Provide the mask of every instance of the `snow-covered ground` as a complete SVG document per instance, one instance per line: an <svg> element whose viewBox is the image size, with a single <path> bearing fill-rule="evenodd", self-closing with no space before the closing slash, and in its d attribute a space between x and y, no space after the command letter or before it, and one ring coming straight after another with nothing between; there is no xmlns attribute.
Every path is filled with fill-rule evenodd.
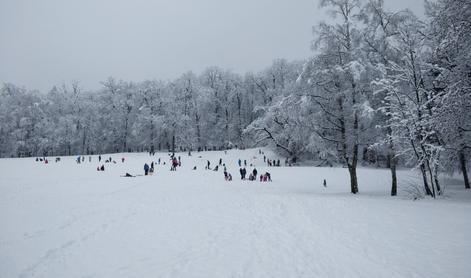
<svg viewBox="0 0 471 278"><path fill-rule="evenodd" d="M61 162L45 164L29 159L0 159L0 277L258 277L425 277L471 277L471 194L453 180L447 180L447 196L436 200L425 199L414 201L404 195L395 198L389 197L389 174L387 170L359 169L360 195L349 195L349 178L346 168L287 167L267 168L257 150L227 151L194 153L192 157L180 153L183 165L175 172L169 171L168 154L155 154L154 161L161 157L168 165L157 165L154 176L129 178L119 177L125 173L142 174L143 163L152 161L148 154L130 154L112 155L118 164L105 164L106 172L96 172L97 159L77 165L72 157L63 157ZM273 183L239 181L237 158L256 164L258 172L271 171ZM221 172L203 170L208 158L213 167L221 156L235 180L226 183ZM399 172L400 184L407 184L416 178L413 172L404 170ZM327 180L327 189L322 186L323 178ZM119 159L123 156L127 159L123 164ZM270 159L275 156L264 150Z"/></svg>

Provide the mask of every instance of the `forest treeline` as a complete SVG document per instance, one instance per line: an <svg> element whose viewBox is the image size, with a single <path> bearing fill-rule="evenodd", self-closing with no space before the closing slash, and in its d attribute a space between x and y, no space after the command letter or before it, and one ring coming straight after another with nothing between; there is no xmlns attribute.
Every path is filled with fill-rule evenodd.
<svg viewBox="0 0 471 278"><path fill-rule="evenodd" d="M173 80L124 81L110 78L102 82L102 88L94 91L83 90L77 82L54 87L45 94L6 83L0 90L0 157L69 155L137 151L168 150L191 150L270 145L291 159L312 159L324 165L342 164L348 169L351 179L351 193L358 193L357 168L358 164L373 164L391 169L391 195L397 194L396 168L401 166L416 167L422 172L424 192L434 197L442 191L438 177L438 173L459 171L463 176L465 187L471 187L467 175L471 144L471 0L438 0L425 2L426 17L421 20L409 10L388 11L381 0L320 0L320 6L333 15L332 20L314 26L313 56L303 61L290 62L280 58L262 72L242 75L213 66L198 74L188 72Z"/></svg>

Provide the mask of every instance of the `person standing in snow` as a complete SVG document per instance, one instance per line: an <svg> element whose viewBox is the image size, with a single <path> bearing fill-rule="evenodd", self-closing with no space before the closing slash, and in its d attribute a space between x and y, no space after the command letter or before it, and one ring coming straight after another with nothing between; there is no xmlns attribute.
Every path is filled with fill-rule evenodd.
<svg viewBox="0 0 471 278"><path fill-rule="evenodd" d="M219 162L219 166L223 165L222 164L222 158L220 158Z"/></svg>
<svg viewBox="0 0 471 278"><path fill-rule="evenodd" d="M247 164L247 161L245 159L244 161L244 165L246 168Z"/></svg>
<svg viewBox="0 0 471 278"><path fill-rule="evenodd" d="M241 160L242 159L239 159L238 162L239 167L241 167L241 163L242 165Z"/></svg>
<svg viewBox="0 0 471 278"><path fill-rule="evenodd" d="M227 177L227 172L225 171L223 172L225 180L227 181L228 175Z"/></svg>
<svg viewBox="0 0 471 278"><path fill-rule="evenodd" d="M207 160L207 169L210 170L210 162L211 161Z"/></svg>
<svg viewBox="0 0 471 278"><path fill-rule="evenodd" d="M148 174L149 170L149 166L146 162L144 165L144 170L146 177Z"/></svg>
<svg viewBox="0 0 471 278"><path fill-rule="evenodd" d="M257 172L256 168L254 168L252 173L255 178L257 177Z"/></svg>
<svg viewBox="0 0 471 278"><path fill-rule="evenodd" d="M101 162L101 155L99 155L98 160L99 158L99 162Z"/></svg>

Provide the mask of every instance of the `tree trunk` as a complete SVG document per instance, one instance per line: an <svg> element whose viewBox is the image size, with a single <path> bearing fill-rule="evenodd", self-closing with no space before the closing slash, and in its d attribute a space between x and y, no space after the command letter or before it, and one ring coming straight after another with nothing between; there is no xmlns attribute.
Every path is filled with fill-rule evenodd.
<svg viewBox="0 0 471 278"><path fill-rule="evenodd" d="M175 155L175 135L173 135L172 138L172 154Z"/></svg>
<svg viewBox="0 0 471 278"><path fill-rule="evenodd" d="M422 174L424 186L426 194L432 196L432 192L429 186L427 179L427 177L424 164L421 164L420 169Z"/></svg>
<svg viewBox="0 0 471 278"><path fill-rule="evenodd" d="M390 159L389 157L390 165L391 175L392 179L391 190L391 196L396 196L397 194L397 182L396 167L396 163L394 154L390 154Z"/></svg>
<svg viewBox="0 0 471 278"><path fill-rule="evenodd" d="M356 170L356 165L348 165L349 174L350 174L351 189L351 193L353 194L357 194L358 192L358 182Z"/></svg>
<svg viewBox="0 0 471 278"><path fill-rule="evenodd" d="M471 188L467 171L466 158L463 150L460 150L459 154L459 158L461 170L463 175L465 187L466 189L470 189Z"/></svg>

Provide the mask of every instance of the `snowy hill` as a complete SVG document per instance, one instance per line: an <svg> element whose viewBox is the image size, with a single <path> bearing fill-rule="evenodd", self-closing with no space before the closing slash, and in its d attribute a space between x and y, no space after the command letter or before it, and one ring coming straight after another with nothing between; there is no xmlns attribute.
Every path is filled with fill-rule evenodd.
<svg viewBox="0 0 471 278"><path fill-rule="evenodd" d="M0 159L0 277L376 277L471 277L471 236L471 194L452 184L448 185L446 198L412 201L404 192L406 185L417 178L415 172L404 170L399 172L400 196L396 198L389 197L389 170L359 169L360 195L350 195L348 171L342 168L288 167L267 167L258 149L221 152L180 153L182 166L171 172L168 153L157 153L152 157L147 154L114 154L110 156L118 163L98 163L96 155L78 165L73 157L64 157L56 164L51 157L48 164L28 159ZM240 181L238 159L254 165L259 173L270 172L274 182ZM221 157L235 180L226 183L221 169L217 172L204 169L209 159L213 168ZM156 163L154 176L120 177L126 173L142 176L144 163L157 162L159 157L166 165ZM262 149L269 160L277 157L268 150ZM105 172L97 172L96 167L105 164ZM326 178L327 187L321 185ZM104 161L111 155L103 155ZM254 167L247 167L249 173Z"/></svg>

